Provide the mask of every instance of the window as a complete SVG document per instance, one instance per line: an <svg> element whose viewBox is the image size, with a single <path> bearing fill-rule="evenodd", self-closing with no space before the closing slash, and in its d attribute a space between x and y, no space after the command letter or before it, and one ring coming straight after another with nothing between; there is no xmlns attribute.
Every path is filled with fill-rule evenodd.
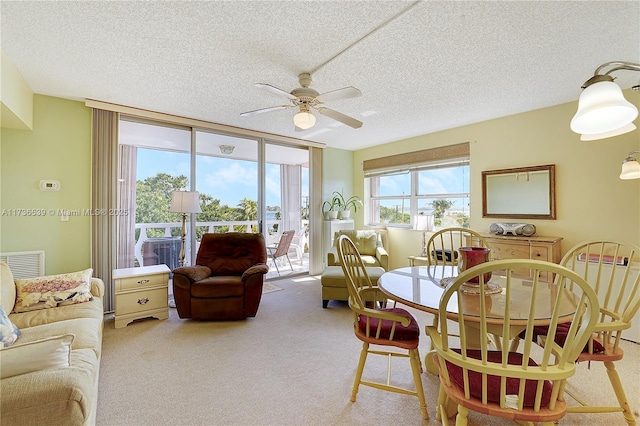
<svg viewBox="0 0 640 426"><path fill-rule="evenodd" d="M435 228L455 226L469 227L469 167L468 144L460 144L463 150L459 150L457 158L441 158L444 148L439 148L373 160L368 165L365 161L365 183L369 224L404 227L413 227L414 216L418 214L433 215ZM426 161L418 164L414 163L407 164L407 158L419 158ZM451 147L447 147L447 152L452 152Z"/></svg>

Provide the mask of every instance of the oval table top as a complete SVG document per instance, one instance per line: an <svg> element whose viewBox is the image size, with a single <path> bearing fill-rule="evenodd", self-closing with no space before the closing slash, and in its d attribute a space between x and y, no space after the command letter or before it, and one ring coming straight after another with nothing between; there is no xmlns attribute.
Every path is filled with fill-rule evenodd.
<svg viewBox="0 0 640 426"><path fill-rule="evenodd" d="M391 299L411 307L437 315L439 311L439 302L446 286L458 274L457 266L422 266L404 267L386 272L378 279L378 285L384 294ZM510 312L512 325L525 325L528 319L533 280L527 277L520 278L512 277L511 303ZM552 283L540 283L535 306L535 325L547 325L550 319L551 311L559 291L558 286ZM504 288L506 284L506 277L494 274L491 278L490 283L496 284L503 288L502 292L486 295L486 306L491 307L487 315L487 323L504 324L504 310L506 299ZM462 303L465 319L470 321L479 320L479 295L459 292L451 297L447 307L447 318L457 319L458 309L458 297L463 297ZM565 316L569 321L576 309L577 297L572 291L563 288L564 296L560 308L560 323Z"/></svg>

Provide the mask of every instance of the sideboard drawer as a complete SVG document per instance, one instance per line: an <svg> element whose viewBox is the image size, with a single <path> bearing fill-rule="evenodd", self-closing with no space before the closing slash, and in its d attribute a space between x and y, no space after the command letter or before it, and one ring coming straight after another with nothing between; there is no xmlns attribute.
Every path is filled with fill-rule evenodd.
<svg viewBox="0 0 640 426"><path fill-rule="evenodd" d="M511 244L489 243L491 251L491 260L516 259L525 259L529 258L530 250L529 245L515 244Z"/></svg>
<svg viewBox="0 0 640 426"><path fill-rule="evenodd" d="M531 254L530 258L536 260L542 260L551 262L555 262L549 254L549 247L545 246L536 245L532 245L531 248Z"/></svg>
<svg viewBox="0 0 640 426"><path fill-rule="evenodd" d="M167 307L168 291L166 287L162 288L145 290L127 293L116 294L116 316L130 313L150 310Z"/></svg>
<svg viewBox="0 0 640 426"><path fill-rule="evenodd" d="M528 259L541 260L556 263L560 263L560 246L562 238L554 237L543 237L533 236L529 237L521 236L505 236L490 234L482 234L488 245L491 250L491 260L516 259ZM553 281L553 274L541 273L540 278L546 281ZM529 276L529 271L521 271L525 276ZM477 244L480 242L471 240Z"/></svg>

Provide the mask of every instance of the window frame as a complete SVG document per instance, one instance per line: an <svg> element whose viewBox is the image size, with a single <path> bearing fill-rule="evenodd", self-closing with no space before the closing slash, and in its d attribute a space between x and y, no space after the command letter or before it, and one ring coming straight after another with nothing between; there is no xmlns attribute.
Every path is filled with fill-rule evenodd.
<svg viewBox="0 0 640 426"><path fill-rule="evenodd" d="M449 199L453 198L470 200L470 160L468 155L463 157L439 160L379 171L373 170L365 172L364 183L365 195L365 204L369 207L365 210L367 226L383 226L402 229L411 229L415 227L415 216L419 214L419 201L426 199ZM467 167L466 186L468 192L442 193L419 193L419 175L421 171L445 168L457 168L459 167ZM380 200L399 200L408 201L410 219L409 223L391 222L381 222L380 217ZM410 173L411 190L408 195L401 194L387 195L376 195L379 191L379 185L380 177L400 174L403 173Z"/></svg>

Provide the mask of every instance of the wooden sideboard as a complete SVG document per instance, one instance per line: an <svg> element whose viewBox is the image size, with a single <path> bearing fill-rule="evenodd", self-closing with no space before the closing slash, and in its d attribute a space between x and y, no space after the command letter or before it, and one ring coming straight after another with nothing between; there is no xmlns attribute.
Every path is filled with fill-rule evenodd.
<svg viewBox="0 0 640 426"><path fill-rule="evenodd" d="M529 237L519 236L505 236L487 233L482 235L487 242L491 250L491 260L512 259L536 259L555 263L559 263L561 259L561 242L562 238L558 237L533 236ZM541 278L550 281L551 277L541 276ZM477 241L473 241L473 244L467 241L469 245L478 245Z"/></svg>

